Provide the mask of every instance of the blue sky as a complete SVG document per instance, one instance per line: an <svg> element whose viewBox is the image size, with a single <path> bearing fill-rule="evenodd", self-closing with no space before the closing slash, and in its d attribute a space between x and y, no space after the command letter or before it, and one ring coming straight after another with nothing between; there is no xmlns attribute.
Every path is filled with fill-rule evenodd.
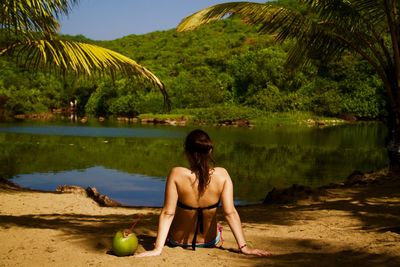
<svg viewBox="0 0 400 267"><path fill-rule="evenodd" d="M183 18L203 8L213 5L229 1L217 0L80 0L79 4L75 6L68 16L61 19L61 33L66 34L75 35L82 34L89 38L96 40L110 40L122 37L131 34L142 34L150 32L175 28ZM262 3L266 0L261 1L252 1Z"/></svg>

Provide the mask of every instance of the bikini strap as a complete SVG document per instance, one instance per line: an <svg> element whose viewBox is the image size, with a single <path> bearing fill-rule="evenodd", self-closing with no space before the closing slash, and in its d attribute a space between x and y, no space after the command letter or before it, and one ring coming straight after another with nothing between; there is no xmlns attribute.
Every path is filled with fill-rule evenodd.
<svg viewBox="0 0 400 267"><path fill-rule="evenodd" d="M177 202L177 206L184 209L190 210L194 210L198 209L184 204L178 200Z"/></svg>
<svg viewBox="0 0 400 267"><path fill-rule="evenodd" d="M220 202L219 200L217 203L216 203L212 205L205 207L192 207L185 204L184 204L178 200L177 202L177 206L184 209L191 210L199 210L210 209L217 208L219 206Z"/></svg>
<svg viewBox="0 0 400 267"><path fill-rule="evenodd" d="M178 207L189 210L196 210L197 215L194 234L192 241L192 249L195 250L196 246L197 236L199 229L201 234L203 234L204 230L203 219L203 210L206 209L211 209L219 207L220 201L212 205L205 207L201 207L195 208L184 204L179 201L178 200L177 205Z"/></svg>
<svg viewBox="0 0 400 267"><path fill-rule="evenodd" d="M192 241L192 249L195 250L196 248L197 236L199 227L200 225L200 232L203 233L203 215L202 210L198 209L197 208L196 214L197 212L197 217L195 227L194 235Z"/></svg>

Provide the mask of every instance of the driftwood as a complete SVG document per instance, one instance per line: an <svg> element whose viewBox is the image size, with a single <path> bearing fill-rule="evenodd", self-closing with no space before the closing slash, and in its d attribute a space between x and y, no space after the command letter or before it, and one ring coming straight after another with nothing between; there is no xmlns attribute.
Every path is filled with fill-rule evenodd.
<svg viewBox="0 0 400 267"><path fill-rule="evenodd" d="M93 199L102 206L114 207L121 206L121 204L105 195L100 194L95 187L87 187L86 190L87 195Z"/></svg>
<svg viewBox="0 0 400 267"><path fill-rule="evenodd" d="M83 195L87 196L86 190L83 188L79 186L71 185L61 185L56 187L56 192L63 193L67 193Z"/></svg>
<svg viewBox="0 0 400 267"><path fill-rule="evenodd" d="M105 195L99 193L96 188L92 187L89 187L85 189L79 186L71 185L62 185L57 187L56 191L60 193L70 193L83 195L87 196L91 198L99 204L100 206L113 207L121 206L121 204Z"/></svg>

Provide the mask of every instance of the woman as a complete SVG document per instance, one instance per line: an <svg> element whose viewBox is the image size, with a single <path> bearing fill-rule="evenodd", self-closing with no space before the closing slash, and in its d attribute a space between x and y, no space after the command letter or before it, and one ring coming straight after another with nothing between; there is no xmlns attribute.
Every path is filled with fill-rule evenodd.
<svg viewBox="0 0 400 267"><path fill-rule="evenodd" d="M171 170L166 182L164 205L160 215L157 238L154 249L137 255L139 257L160 255L167 240L171 246L192 247L193 250L197 247L214 247L221 239L221 231L217 226L216 215L217 207L221 201L225 217L235 237L238 247L242 253L247 254L263 256L272 255L268 252L263 250L249 248L246 243L242 229L240 218L234 206L233 195L233 185L230 176L224 168L212 166L214 162L212 158L213 145L207 133L201 130L195 130L189 133L185 141L185 152L190 165L190 169L182 167L176 167Z"/></svg>

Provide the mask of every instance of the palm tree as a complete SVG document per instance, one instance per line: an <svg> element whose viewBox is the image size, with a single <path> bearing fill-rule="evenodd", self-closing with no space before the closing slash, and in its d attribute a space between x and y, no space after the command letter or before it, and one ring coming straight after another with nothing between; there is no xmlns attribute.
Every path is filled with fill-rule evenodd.
<svg viewBox="0 0 400 267"><path fill-rule="evenodd" d="M400 175L400 31L400 2L396 0L296 0L298 1L261 3L243 2L225 3L209 7L186 17L177 28L178 31L192 30L201 25L225 18L230 15L239 15L248 23L258 25L261 33L275 34L277 41L283 41L289 38L295 39L296 43L287 56L287 66L302 66L310 59L317 58L325 60L340 56L342 52L347 51L358 54L372 66L381 80L386 94L387 117L386 124L388 128L387 149L390 162L389 170ZM295 9L292 2L296 2Z"/></svg>
<svg viewBox="0 0 400 267"><path fill-rule="evenodd" d="M91 44L64 40L58 35L59 24L57 19L62 15L67 15L73 6L74 6L80 1L76 0L2 0L0 4L0 56L7 55L16 55L17 59L26 67L34 69L39 69L50 70L53 66L57 66L59 73L64 74L70 71L80 75L91 75L95 73L108 73L114 76L117 72L132 77L149 81L155 86L159 88L164 97L164 104L167 110L171 109L168 95L162 81L158 78L150 71L133 60L114 51Z"/></svg>

